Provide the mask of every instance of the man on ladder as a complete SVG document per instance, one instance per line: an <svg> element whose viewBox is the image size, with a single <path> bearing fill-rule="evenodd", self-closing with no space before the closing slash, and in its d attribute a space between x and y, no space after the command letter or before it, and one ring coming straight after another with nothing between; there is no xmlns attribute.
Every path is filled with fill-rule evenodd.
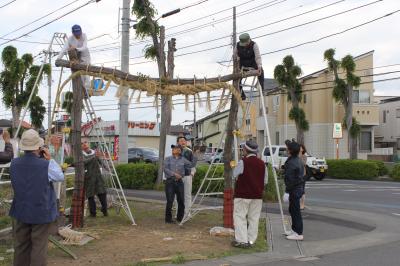
<svg viewBox="0 0 400 266"><path fill-rule="evenodd" d="M255 42L251 40L249 33L244 33L239 36L239 41L236 46L235 51L237 54L237 59L239 62L240 68L245 71L250 68L258 70L258 79L262 89L264 90L264 72L262 68L262 60L259 47ZM240 86L242 97L243 100L247 99L243 90L242 86Z"/></svg>
<svg viewBox="0 0 400 266"><path fill-rule="evenodd" d="M80 63L89 65L91 61L90 53L89 50L87 46L87 38L86 34L82 32L82 28L78 25L74 25L72 28L72 36L70 36L64 46L57 59L61 59L64 55L68 53L69 50L73 50L75 49L79 52L78 58L80 58ZM90 80L88 76L82 76L82 82L86 89L90 89Z"/></svg>

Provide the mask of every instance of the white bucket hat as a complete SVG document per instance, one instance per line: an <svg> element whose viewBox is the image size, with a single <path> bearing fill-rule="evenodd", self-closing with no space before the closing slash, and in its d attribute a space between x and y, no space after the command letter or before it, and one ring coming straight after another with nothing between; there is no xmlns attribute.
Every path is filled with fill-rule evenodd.
<svg viewBox="0 0 400 266"><path fill-rule="evenodd" d="M20 149L24 151L33 151L37 150L44 145L44 140L39 136L38 132L32 129L29 129L23 133L20 142Z"/></svg>

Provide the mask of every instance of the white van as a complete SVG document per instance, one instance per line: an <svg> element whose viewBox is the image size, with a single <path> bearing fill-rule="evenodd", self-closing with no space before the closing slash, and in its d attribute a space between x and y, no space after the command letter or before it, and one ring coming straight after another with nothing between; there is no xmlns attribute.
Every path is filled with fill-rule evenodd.
<svg viewBox="0 0 400 266"><path fill-rule="evenodd" d="M272 164L272 159L273 157L274 162L273 167L278 170L283 166L286 161L288 157L287 147L284 145L272 145L272 157L270 150L268 146L264 147L262 154L263 161L267 163ZM306 177L308 181L313 176L316 180L320 180L324 179L328 168L325 158L321 159L317 159L317 158L307 154L307 162L306 169L307 173Z"/></svg>

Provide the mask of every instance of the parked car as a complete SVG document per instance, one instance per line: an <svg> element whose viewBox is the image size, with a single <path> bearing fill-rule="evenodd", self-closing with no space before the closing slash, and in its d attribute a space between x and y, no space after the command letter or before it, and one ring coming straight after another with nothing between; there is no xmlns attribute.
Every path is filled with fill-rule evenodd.
<svg viewBox="0 0 400 266"><path fill-rule="evenodd" d="M218 163L222 162L223 154L223 149L219 149L219 150L207 155L207 157L205 153L205 162L211 164L211 162Z"/></svg>
<svg viewBox="0 0 400 266"><path fill-rule="evenodd" d="M262 154L262 158L264 162L272 164L272 158L274 159L273 167L278 170L282 167L288 158L288 154L286 146L282 145L272 145L272 157L270 150L268 146L264 147L263 153ZM328 167L325 158L321 159L312 156L307 153L306 177L308 181L312 176L317 180L321 180L325 178Z"/></svg>
<svg viewBox="0 0 400 266"><path fill-rule="evenodd" d="M210 159L214 156L216 149L217 148L207 147L204 153L204 161L208 162L212 160Z"/></svg>
<svg viewBox="0 0 400 266"><path fill-rule="evenodd" d="M159 160L158 150L156 149L144 147L139 147L141 148L129 148L128 151L128 162L131 163L141 162L152 163L157 163Z"/></svg>

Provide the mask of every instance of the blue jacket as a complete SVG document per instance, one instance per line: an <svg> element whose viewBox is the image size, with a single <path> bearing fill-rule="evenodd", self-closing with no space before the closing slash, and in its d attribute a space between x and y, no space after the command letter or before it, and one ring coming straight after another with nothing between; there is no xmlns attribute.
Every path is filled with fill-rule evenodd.
<svg viewBox="0 0 400 266"><path fill-rule="evenodd" d="M11 216L20 222L28 224L44 224L54 222L58 214L56 201L56 197L52 182L49 181L49 161L42 159L31 153L27 153L23 156L15 159L11 162L10 171L11 181L14 192L14 197L10 211L10 216Z"/></svg>

